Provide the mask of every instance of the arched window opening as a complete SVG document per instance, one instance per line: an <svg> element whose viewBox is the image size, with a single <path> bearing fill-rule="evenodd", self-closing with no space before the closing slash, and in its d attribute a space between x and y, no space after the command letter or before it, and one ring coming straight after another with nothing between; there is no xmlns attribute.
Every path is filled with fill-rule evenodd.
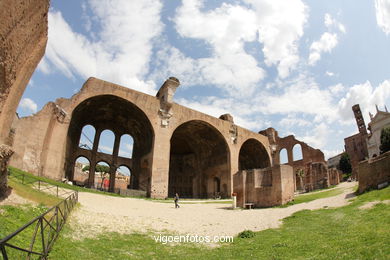
<svg viewBox="0 0 390 260"><path fill-rule="evenodd" d="M124 135L122 135L121 138L120 143L118 156L128 158L132 158L133 147L134 141L132 137L130 135L126 134Z"/></svg>
<svg viewBox="0 0 390 260"><path fill-rule="evenodd" d="M303 159L302 148L300 144L296 144L295 146L294 144L293 151L293 160L296 161L301 160Z"/></svg>
<svg viewBox="0 0 390 260"><path fill-rule="evenodd" d="M84 186L87 184L89 176L90 162L86 157L81 157L83 156L79 157L78 157L75 162L74 172L74 176L73 180L74 184L78 185L79 186Z"/></svg>
<svg viewBox="0 0 390 260"><path fill-rule="evenodd" d="M96 132L95 128L91 125L85 125L82 129L79 142L79 147L84 149L91 150L92 150L93 146L94 139Z"/></svg>
<svg viewBox="0 0 390 260"><path fill-rule="evenodd" d="M107 163L103 161L101 161L97 163L95 167L95 182L96 188L102 190L107 191L109 190L110 174L109 176L110 170L110 165Z"/></svg>
<svg viewBox="0 0 390 260"><path fill-rule="evenodd" d="M243 170L258 169L266 168L270 166L270 163L269 156L266 150L262 144L258 140L254 139L250 139L243 143L241 147L239 154L239 170Z"/></svg>
<svg viewBox="0 0 390 260"><path fill-rule="evenodd" d="M288 157L287 150L286 148L282 148L284 149L280 150L280 164L284 164L288 163Z"/></svg>
<svg viewBox="0 0 390 260"><path fill-rule="evenodd" d="M177 192L180 197L197 198L214 198L218 189L220 193L220 197L225 198L229 196L230 191L226 189L222 189L219 187L228 187L226 184L230 182L229 174L230 170L229 157L229 150L226 141L222 135L217 129L205 122L199 120L194 120L184 123L176 128L172 135L171 140L168 190L169 197L173 197ZM215 183L215 177L219 179L219 183Z"/></svg>
<svg viewBox="0 0 390 260"><path fill-rule="evenodd" d="M112 154L115 140L115 136L113 132L110 130L104 130L101 134L99 140L98 152L100 152L108 154Z"/></svg>
<svg viewBox="0 0 390 260"><path fill-rule="evenodd" d="M115 193L119 193L119 190L124 190L129 188L131 184L131 173L130 169L126 166L122 165L123 166L118 167L116 171L115 184L114 190L115 188Z"/></svg>

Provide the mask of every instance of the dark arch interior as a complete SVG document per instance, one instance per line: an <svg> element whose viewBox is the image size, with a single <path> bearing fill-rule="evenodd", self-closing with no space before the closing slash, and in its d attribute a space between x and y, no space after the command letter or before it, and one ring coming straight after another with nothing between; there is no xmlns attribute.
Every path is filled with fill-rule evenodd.
<svg viewBox="0 0 390 260"><path fill-rule="evenodd" d="M169 183L168 190L169 196L173 196L177 192L180 197L199 198L209 198L217 196L225 197L229 194L230 180L229 149L224 138L217 130L206 123L201 121L190 121L179 126L174 132L171 139L169 178ZM216 178L220 181L217 186L215 182Z"/></svg>
<svg viewBox="0 0 390 260"><path fill-rule="evenodd" d="M239 157L239 170L259 169L266 168L270 166L270 162L268 154L266 150L262 144L258 141L254 139L248 139L242 146L240 150Z"/></svg>
<svg viewBox="0 0 390 260"><path fill-rule="evenodd" d="M129 167L133 175L132 186L131 188L149 191L151 170L150 167L151 154L154 136L152 125L145 114L136 106L130 102L122 98L111 95L103 95L90 98L79 104L73 111L68 133L67 144L67 155L66 164L67 175L69 179L73 179L73 164L76 157L82 155L89 159L92 166L98 161L103 160L108 161L111 167L111 174L115 175L116 165L122 163ZM118 156L105 154L103 155L99 152L89 151L78 147L81 131L85 125L92 125L96 130L96 139L101 131L108 129L114 132L116 138L119 140L123 134L128 134L134 139L133 150L133 155L131 159L127 158L122 158ZM90 182L93 181L91 176Z"/></svg>

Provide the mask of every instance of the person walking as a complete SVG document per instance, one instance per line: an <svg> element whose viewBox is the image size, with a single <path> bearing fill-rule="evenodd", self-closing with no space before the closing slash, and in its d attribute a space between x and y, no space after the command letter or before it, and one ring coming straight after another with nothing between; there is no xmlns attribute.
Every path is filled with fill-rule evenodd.
<svg viewBox="0 0 390 260"><path fill-rule="evenodd" d="M174 197L175 207L176 208L180 208L179 203L178 205L179 197L178 193L176 193Z"/></svg>

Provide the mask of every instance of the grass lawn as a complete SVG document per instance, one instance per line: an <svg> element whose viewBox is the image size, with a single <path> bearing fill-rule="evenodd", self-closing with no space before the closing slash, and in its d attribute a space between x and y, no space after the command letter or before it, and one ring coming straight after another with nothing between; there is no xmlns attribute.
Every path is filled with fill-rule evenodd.
<svg viewBox="0 0 390 260"><path fill-rule="evenodd" d="M87 192L101 194L112 196L116 196L123 197L118 194L114 193L107 192L81 187L75 185L71 185L53 180L45 177L37 176L36 176L32 174L21 170L10 166L9 169L11 173L11 177L12 176L21 180L23 178L22 177L18 175L23 174L25 175L25 181L27 182L31 182L35 180L40 180L48 183L53 185L57 185L60 187L65 188L71 190L82 192Z"/></svg>
<svg viewBox="0 0 390 260"><path fill-rule="evenodd" d="M21 227L46 211L53 206L59 203L61 199L37 190L33 188L29 185L23 184L17 179L11 176L8 180L8 184L17 195L37 203L37 205L28 204L20 206L6 205L0 206L0 239L14 232ZM9 241L12 244L25 248L29 248L30 242L34 231L35 225L32 225ZM7 251L10 259L25 259L26 254L20 252L7 247ZM41 248L41 243L35 243L34 249L39 251ZM40 235L37 236L37 241L39 241Z"/></svg>
<svg viewBox="0 0 390 260"><path fill-rule="evenodd" d="M332 190L317 192L302 194L299 195L294 197L294 200L289 202L285 204L280 206L276 206L276 207L283 208L293 205L301 203L309 202L315 200L319 199L324 198L335 196L340 194L344 191L342 189L338 188Z"/></svg>
<svg viewBox="0 0 390 260"><path fill-rule="evenodd" d="M50 254L50 259L389 259L390 253L390 205L381 203L370 209L361 210L357 208L367 202L377 200L390 200L390 187L381 190L368 192L357 197L349 206L333 209L324 209L312 211L306 210L298 212L284 220L281 228L275 229L270 229L255 233L254 238L235 238L233 243L214 248L191 244L164 245L160 243L156 243L150 235L135 234L131 235L123 235L116 233L108 233L92 239L75 240L71 238L78 233L69 226L66 227Z"/></svg>

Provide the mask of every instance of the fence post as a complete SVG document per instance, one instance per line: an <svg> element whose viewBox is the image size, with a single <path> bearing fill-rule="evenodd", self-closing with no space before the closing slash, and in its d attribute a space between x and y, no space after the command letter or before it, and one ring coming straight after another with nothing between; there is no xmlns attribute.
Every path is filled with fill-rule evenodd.
<svg viewBox="0 0 390 260"><path fill-rule="evenodd" d="M58 185L56 185L57 189L57 198L58 196Z"/></svg>
<svg viewBox="0 0 390 260"><path fill-rule="evenodd" d="M40 217L40 221L41 235L42 243L43 255L43 259L46 259L47 253L47 248L45 244L45 236L43 224L43 221L44 215L41 219Z"/></svg>
<svg viewBox="0 0 390 260"><path fill-rule="evenodd" d="M4 244L2 244L0 245L1 249L1 250L3 257L4 260L8 260L8 258L5 248Z"/></svg>
<svg viewBox="0 0 390 260"><path fill-rule="evenodd" d="M40 180L38 180L38 188L40 191Z"/></svg>

